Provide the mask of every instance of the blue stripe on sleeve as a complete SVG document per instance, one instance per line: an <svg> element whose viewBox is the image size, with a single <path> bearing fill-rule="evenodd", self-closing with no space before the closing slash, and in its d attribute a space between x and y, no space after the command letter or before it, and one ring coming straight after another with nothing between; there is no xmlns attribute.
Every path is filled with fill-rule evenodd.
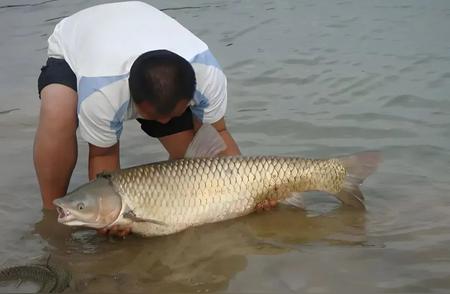
<svg viewBox="0 0 450 294"><path fill-rule="evenodd" d="M209 102L207 98L200 92L197 89L194 94L194 98L195 105L191 107L191 110L196 117L202 121L203 121L204 117L204 113L205 109L209 106Z"/></svg>
<svg viewBox="0 0 450 294"><path fill-rule="evenodd" d="M211 52L210 51L209 49L198 54L189 62L194 63L195 63L207 65L215 67L221 70L222 70L218 62Z"/></svg>
<svg viewBox="0 0 450 294"><path fill-rule="evenodd" d="M123 124L125 112L127 111L129 103L129 100L126 101L126 102L121 105L115 114L113 119L110 123L110 125L111 129L115 131L118 140L123 130Z"/></svg>
<svg viewBox="0 0 450 294"><path fill-rule="evenodd" d="M121 75L114 76L92 77L81 77L78 87L78 111L82 102L93 93L112 83L125 78L128 77L129 73Z"/></svg>

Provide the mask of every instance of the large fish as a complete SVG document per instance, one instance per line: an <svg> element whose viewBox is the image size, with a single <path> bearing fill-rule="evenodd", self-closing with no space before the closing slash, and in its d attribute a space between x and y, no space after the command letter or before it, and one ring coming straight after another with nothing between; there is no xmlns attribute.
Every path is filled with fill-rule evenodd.
<svg viewBox="0 0 450 294"><path fill-rule="evenodd" d="M364 152L345 157L322 160L293 157L263 156L247 157L248 156L219 157L215 156L226 148L224 142L212 126L204 124L195 136L186 153L186 158L152 163L98 175L96 179L78 188L65 196L53 201L58 211L58 222L68 225L85 226L95 228L103 228L118 225L131 227L131 231L146 236L165 235L175 233L192 226L221 221L245 215L254 211L257 205L267 200L282 200L292 197L293 192L320 191L327 192L334 195L345 204L364 209L363 197L359 186L366 177L374 171L380 160L379 152Z"/></svg>

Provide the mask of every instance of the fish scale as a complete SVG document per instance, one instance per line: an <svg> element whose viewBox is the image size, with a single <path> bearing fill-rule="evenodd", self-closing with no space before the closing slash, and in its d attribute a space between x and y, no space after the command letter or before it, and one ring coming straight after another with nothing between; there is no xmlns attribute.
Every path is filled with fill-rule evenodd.
<svg viewBox="0 0 450 294"><path fill-rule="evenodd" d="M142 222L133 223L132 231L145 235L162 235L174 233L191 226L220 221L244 215L255 210L256 205L267 199L280 200L287 198L293 192L299 192L317 190L333 193L341 192L347 171L339 159L320 160L291 157L259 157L225 157L203 158L188 158L172 161L168 161L125 169L111 174L111 181L124 202L134 213L139 218L156 220L166 225Z"/></svg>

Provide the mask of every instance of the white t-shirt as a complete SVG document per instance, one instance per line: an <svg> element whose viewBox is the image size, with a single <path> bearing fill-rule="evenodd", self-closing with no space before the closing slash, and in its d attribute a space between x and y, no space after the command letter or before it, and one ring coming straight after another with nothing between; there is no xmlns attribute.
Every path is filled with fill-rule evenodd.
<svg viewBox="0 0 450 294"><path fill-rule="evenodd" d="M147 51L165 49L180 55L191 63L196 74L197 86L191 106L192 113L205 123L213 123L224 117L227 101L227 83L226 78L218 63L205 43L172 18L155 8L143 2L133 1L98 5L78 12L60 21L49 38L48 57L65 59L77 77L78 95L78 114L80 134L85 141L100 147L108 147L114 145L119 139L123 126L123 121L137 117L134 104L130 99L128 83L129 70L136 58Z"/></svg>

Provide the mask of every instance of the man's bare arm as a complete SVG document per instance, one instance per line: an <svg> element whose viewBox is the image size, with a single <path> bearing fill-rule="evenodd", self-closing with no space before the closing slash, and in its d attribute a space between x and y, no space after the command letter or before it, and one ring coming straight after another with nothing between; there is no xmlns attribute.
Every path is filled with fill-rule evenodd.
<svg viewBox="0 0 450 294"><path fill-rule="evenodd" d="M120 168L120 147L119 142L114 145L110 147L104 148L89 144L89 179L91 180L95 179L96 175L102 172L107 171L112 171L116 170ZM118 236L123 237L127 235L131 232L131 227L126 227L122 228L117 226L112 226L114 227L100 229L97 231L101 234L106 234Z"/></svg>
<svg viewBox="0 0 450 294"><path fill-rule="evenodd" d="M217 122L212 124L216 129L222 137L225 142L227 146L226 150L221 154L226 155L239 155L241 154L238 146L226 127L225 121L224 117L218 121Z"/></svg>
<svg viewBox="0 0 450 294"><path fill-rule="evenodd" d="M183 158L188 147L194 135L194 130L188 130L177 133L159 138L161 143L168 152L170 159L178 159Z"/></svg>
<svg viewBox="0 0 450 294"><path fill-rule="evenodd" d="M227 147L226 150L221 153L221 155L239 155L241 154L239 148L231 135L228 130L226 126L225 119L222 117L221 119L211 125L219 132L219 133L223 139ZM197 131L201 126L202 125L201 121L196 118L194 118L194 130Z"/></svg>
<svg viewBox="0 0 450 294"><path fill-rule="evenodd" d="M193 120L194 126L194 130L190 130L184 131L171 135L159 138L160 141L169 154L169 159L176 159L183 158L188 147L193 138L195 133L202 125L201 121L194 117ZM227 129L224 118L223 118L216 122L212 124L216 129L222 137L227 146L226 150L220 154L222 155L240 155L239 149L237 145Z"/></svg>
<svg viewBox="0 0 450 294"><path fill-rule="evenodd" d="M98 173L105 171L112 171L116 170L120 168L120 162L119 151L120 147L119 142L114 145L110 147L105 148L94 146L96 145L89 144L89 180L94 179Z"/></svg>

